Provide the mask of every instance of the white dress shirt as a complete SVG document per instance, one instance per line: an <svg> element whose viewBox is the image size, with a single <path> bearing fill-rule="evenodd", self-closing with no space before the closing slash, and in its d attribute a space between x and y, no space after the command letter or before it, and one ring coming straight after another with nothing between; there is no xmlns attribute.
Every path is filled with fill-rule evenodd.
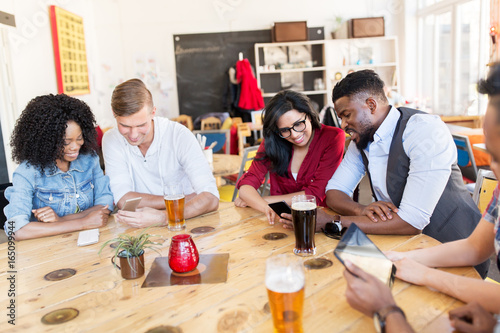
<svg viewBox="0 0 500 333"><path fill-rule="evenodd" d="M116 203L120 200L122 196L131 191L156 195L163 195L164 185L181 184L185 195L193 193L209 192L219 198L219 194L213 174L196 138L185 126L161 117L154 117L154 137L151 145L144 156L138 147L130 145L115 127L105 133L103 137L103 153L105 161L105 170L110 179L111 190Z"/></svg>
<svg viewBox="0 0 500 333"><path fill-rule="evenodd" d="M414 227L421 230L430 222L430 218L443 192L451 173L451 167L457 158L457 151L451 135L448 129L438 116L417 114L410 118L402 137L404 151L410 160L409 173L399 208L398 215L405 221ZM369 167L373 189L378 200L392 202L389 196L386 185L387 165L390 148L396 125L401 114L393 106L387 116L375 133L373 140L364 151L369 161ZM332 190L339 190L350 196L366 172L361 155L354 142L351 142L342 162L328 183L325 191Z"/></svg>

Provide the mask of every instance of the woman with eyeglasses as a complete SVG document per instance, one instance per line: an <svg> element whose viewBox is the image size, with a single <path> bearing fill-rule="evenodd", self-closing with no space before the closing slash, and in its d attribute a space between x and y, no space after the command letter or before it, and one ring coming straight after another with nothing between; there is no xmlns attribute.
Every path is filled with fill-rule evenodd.
<svg viewBox="0 0 500 333"><path fill-rule="evenodd" d="M241 178L237 185L239 189L239 197L235 201L235 205L239 207L249 206L265 213L270 224L274 223L275 213L267 204L284 200L290 205L293 196L301 194L315 195L318 206L325 206L325 188L329 180L339 165L343 156L345 141L345 134L341 129L320 124L318 113L313 109L309 100L305 95L294 91L282 91L274 96L267 105L264 112L263 125L264 139L250 168ZM269 171L270 175L270 196L261 197L257 191Z"/></svg>

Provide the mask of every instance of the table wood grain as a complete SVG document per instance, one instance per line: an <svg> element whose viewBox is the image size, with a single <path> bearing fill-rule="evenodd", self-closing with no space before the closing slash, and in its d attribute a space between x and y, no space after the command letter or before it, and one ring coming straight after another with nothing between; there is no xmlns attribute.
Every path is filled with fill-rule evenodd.
<svg viewBox="0 0 500 333"><path fill-rule="evenodd" d="M294 246L293 232L285 230L280 225L269 226L263 214L250 208L237 208L231 203L221 203L218 211L188 220L186 232L200 226L213 226L215 231L205 234L192 234L199 252L205 254L230 253L227 283L217 284L184 285L150 288L140 288L158 254L147 250L145 255L146 275L136 280L124 280L110 262L112 248L105 248L100 257L98 252L102 243L122 233L137 234L140 230L128 228L118 224L111 218L107 226L101 229L99 243L84 247L77 247L78 232L16 243L16 326L8 325L5 313L8 302L8 260L4 255L0 260L0 275L2 320L0 326L0 332L144 332L159 326L173 326L185 332L273 332L272 320L267 305L267 294L264 282L266 257L281 253L291 253ZM304 313L304 332L374 332L372 320L349 307L344 296L346 285L343 276L343 267L332 255L338 241L316 233L317 256L333 261L333 266L319 270L306 270L306 279ZM447 317L448 311L463 304L455 299L428 289L396 280L392 290L397 302L403 308L416 331L433 332L451 329ZM381 250L407 250L437 245L437 241L425 235L409 236L369 236ZM73 320L57 325L44 325L40 320L46 313L63 308L75 308L80 314ZM171 237L176 234L161 226L150 230L163 244L161 250L162 256L167 256ZM45 281L44 276L49 272L64 268L76 269L76 274L68 279L57 281ZM471 267L446 269L456 274L480 278ZM271 232L287 233L287 238L270 241L262 237ZM1 244L0 248L6 253L8 244Z"/></svg>

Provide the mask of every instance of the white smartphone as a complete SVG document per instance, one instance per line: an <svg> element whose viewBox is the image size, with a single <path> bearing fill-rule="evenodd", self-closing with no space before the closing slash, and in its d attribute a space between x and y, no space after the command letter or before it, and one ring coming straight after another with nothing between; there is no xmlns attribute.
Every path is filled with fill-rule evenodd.
<svg viewBox="0 0 500 333"><path fill-rule="evenodd" d="M126 200L124 205L122 209L120 210L128 211L132 211L132 212L136 210L142 198L143 197L136 197L138 198L134 198ZM113 214L114 214L119 210L117 205L115 205L115 207L112 213Z"/></svg>
<svg viewBox="0 0 500 333"><path fill-rule="evenodd" d="M78 246L84 246L94 244L98 242L99 238L99 229L90 229L88 230L80 231L77 243Z"/></svg>

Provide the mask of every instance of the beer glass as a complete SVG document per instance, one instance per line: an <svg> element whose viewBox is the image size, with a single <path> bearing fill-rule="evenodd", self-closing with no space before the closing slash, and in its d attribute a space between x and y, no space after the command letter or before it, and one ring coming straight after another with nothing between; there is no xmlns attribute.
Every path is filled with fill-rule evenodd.
<svg viewBox="0 0 500 333"><path fill-rule="evenodd" d="M185 197L182 190L182 186L179 184L174 185L168 185L164 187L164 201L166 206L168 222L167 223L168 230L173 231L180 231L186 228L184 214Z"/></svg>
<svg viewBox="0 0 500 333"><path fill-rule="evenodd" d="M315 196L311 195L297 195L292 198L292 220L294 228L295 238L296 242L294 250L294 254L301 256L310 256L316 254L315 241L314 239L315 235L317 208Z"/></svg>
<svg viewBox="0 0 500 333"><path fill-rule="evenodd" d="M291 254L281 254L267 259L266 264L266 275L265 279L269 302L274 324L274 333L280 333L303 332L302 324L305 280L303 265L300 259Z"/></svg>

